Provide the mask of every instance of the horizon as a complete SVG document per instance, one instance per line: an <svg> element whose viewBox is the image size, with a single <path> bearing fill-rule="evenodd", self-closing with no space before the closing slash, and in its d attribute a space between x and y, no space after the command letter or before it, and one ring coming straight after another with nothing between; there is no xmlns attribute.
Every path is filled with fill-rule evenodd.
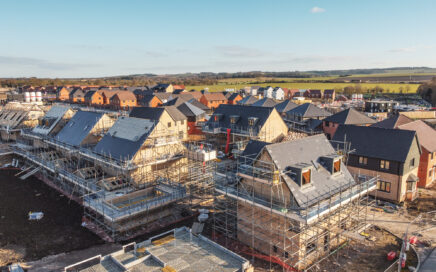
<svg viewBox="0 0 436 272"><path fill-rule="evenodd" d="M27 1L5 1L2 6L3 15L0 19L2 37L8 37L0 46L0 78L95 78L142 74L166 75L203 72L224 73L259 71L281 72L286 71L318 71L360 69L378 69L388 67L436 67L436 37L431 34L436 25L433 15L436 11L436 7L431 0L408 1L401 0L349 2L344 0L320 1L277 1L272 3L261 1L222 1L215 3L208 3L192 0L182 2L168 1L153 2L149 1L78 1L70 2L25 0Z"/></svg>

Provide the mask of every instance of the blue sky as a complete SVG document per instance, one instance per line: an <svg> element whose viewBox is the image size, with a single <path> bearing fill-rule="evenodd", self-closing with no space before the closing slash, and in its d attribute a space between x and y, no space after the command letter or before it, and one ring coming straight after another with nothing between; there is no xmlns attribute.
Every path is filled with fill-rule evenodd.
<svg viewBox="0 0 436 272"><path fill-rule="evenodd" d="M36 76L41 77L87 77L149 73L162 74L188 72L230 72L259 70L266 71L279 71L339 69L408 66L425 66L436 67L436 2L432 0L246 0L182 0L133 1L89 0L52 1L0 0L0 77Z"/></svg>

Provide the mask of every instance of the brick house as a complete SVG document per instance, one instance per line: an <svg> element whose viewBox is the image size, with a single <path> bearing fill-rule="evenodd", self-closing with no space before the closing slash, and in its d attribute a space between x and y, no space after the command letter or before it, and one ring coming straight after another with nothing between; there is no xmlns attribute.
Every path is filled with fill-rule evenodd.
<svg viewBox="0 0 436 272"><path fill-rule="evenodd" d="M70 102L75 103L84 103L85 101L85 93L81 88L77 88L70 92L69 97Z"/></svg>
<svg viewBox="0 0 436 272"><path fill-rule="evenodd" d="M428 187L434 183L436 179L436 131L421 120L417 120L406 124L400 125L397 129L416 131L421 148L422 152L419 162L418 176L419 178L418 187L422 187L424 188Z"/></svg>
<svg viewBox="0 0 436 272"><path fill-rule="evenodd" d="M335 90L333 89L326 89L325 91L324 89L324 93L323 95L324 99L329 100L335 100Z"/></svg>
<svg viewBox="0 0 436 272"><path fill-rule="evenodd" d="M104 105L104 102L103 97L101 93L97 91L88 91L85 95L85 103L90 106L93 105Z"/></svg>
<svg viewBox="0 0 436 272"><path fill-rule="evenodd" d="M70 88L65 87L61 87L57 89L56 96L57 100L61 101L65 101L69 100L70 91L71 93L72 89Z"/></svg>
<svg viewBox="0 0 436 272"><path fill-rule="evenodd" d="M110 103L114 108L119 109L126 109L137 106L137 102L136 97L132 92L128 91L122 91L118 92L110 98Z"/></svg>
<svg viewBox="0 0 436 272"><path fill-rule="evenodd" d="M227 100L225 97L222 93L204 93L200 99L200 102L209 108L213 110L217 108L218 108L219 105L228 103L227 102Z"/></svg>
<svg viewBox="0 0 436 272"><path fill-rule="evenodd" d="M343 151L345 141L353 152L348 154L348 170L357 177L361 175L374 177L378 177L377 190L372 194L378 198L397 203L399 203L409 200L413 200L417 197L418 167L421 154L421 150L418 138L415 131L348 125L340 125L333 136L334 146Z"/></svg>
<svg viewBox="0 0 436 272"><path fill-rule="evenodd" d="M233 94L229 95L227 99L229 105L230 104L237 104L238 101L242 100L242 96L238 93L231 93Z"/></svg>

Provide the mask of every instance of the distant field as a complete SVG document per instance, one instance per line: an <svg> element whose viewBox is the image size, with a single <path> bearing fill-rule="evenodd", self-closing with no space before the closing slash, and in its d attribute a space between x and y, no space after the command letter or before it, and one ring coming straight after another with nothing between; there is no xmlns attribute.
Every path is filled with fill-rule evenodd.
<svg viewBox="0 0 436 272"><path fill-rule="evenodd" d="M249 78L230 78L217 80L221 84L244 84L269 81L278 81L293 82L314 81L323 81L336 79L339 77L337 76L331 76L327 77L321 77L299 78L273 78L269 77Z"/></svg>
<svg viewBox="0 0 436 272"><path fill-rule="evenodd" d="M417 90L420 84L408 84L386 83L362 83L358 84L352 83L340 83L308 82L310 83L303 82L269 83L253 84L248 81L245 83L238 82L234 84L228 83L224 83L224 80L219 83L220 84L212 85L186 86L187 91L192 89L201 90L207 88L212 92L218 91L222 91L226 89L234 89L238 90L247 86L259 86L263 87L270 86L278 86L283 88L298 89L342 89L348 86L353 86L360 85L364 90L369 89L373 89L377 86L383 88L385 92L394 93L399 93L402 87L403 93L416 93ZM258 79L253 79L253 81L261 81Z"/></svg>

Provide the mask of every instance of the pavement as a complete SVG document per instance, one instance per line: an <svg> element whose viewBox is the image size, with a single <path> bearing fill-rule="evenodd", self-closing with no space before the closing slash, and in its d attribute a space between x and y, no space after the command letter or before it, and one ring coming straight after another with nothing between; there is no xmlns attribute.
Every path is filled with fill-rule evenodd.
<svg viewBox="0 0 436 272"><path fill-rule="evenodd" d="M431 254L425 259L423 261L419 270L421 272L434 272L436 269L436 248L434 248Z"/></svg>

